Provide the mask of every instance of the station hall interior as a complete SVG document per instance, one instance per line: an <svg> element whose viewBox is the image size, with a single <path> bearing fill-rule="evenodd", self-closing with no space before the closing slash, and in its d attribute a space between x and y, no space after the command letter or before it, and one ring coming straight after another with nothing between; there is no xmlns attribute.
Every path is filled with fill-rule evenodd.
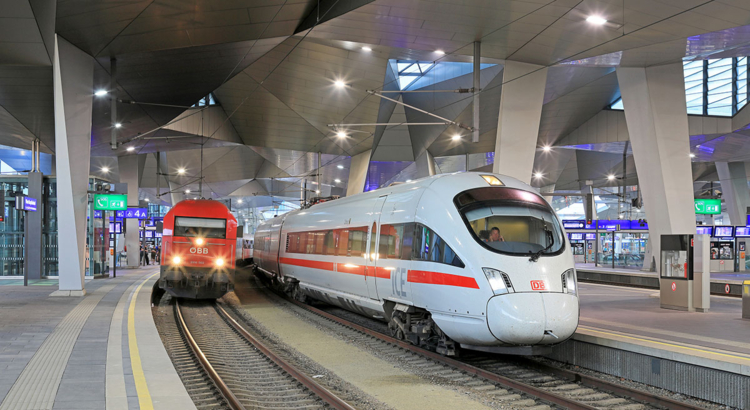
<svg viewBox="0 0 750 410"><path fill-rule="evenodd" d="M599 408L661 408L635 393L602 393L574 377L578 389L562 387L545 396L457 367L484 384L431 384L421 370L374 353L299 312L300 307L273 299L280 288L298 302L313 300L384 321L400 342L423 340L399 330L398 311L423 314L427 329L440 337L435 352L452 356L451 346L491 355L517 357L505 347L492 350L455 323L479 320L500 340L490 321L491 303L462 314L450 298L475 299L463 288L467 277L491 299L538 291L574 295L578 320L564 341L548 327L519 354L594 372L594 377L626 380L680 408L750 408L750 1L735 0L0 0L0 199L5 207L0 219L0 409L159 409L203 407L178 363L179 349L168 345L186 332L170 336L178 282L192 287L178 243L193 243L190 254L203 253L203 242L179 242L180 218L215 218L199 211L208 199L228 209L222 225L194 225L194 230L222 228L226 256L206 263L213 271L231 269L216 285L230 321L263 329L262 335L297 353L329 392L348 391L349 408L426 408L568 408L568 400ZM514 256L528 266L554 270L555 286L544 276L531 281L479 266L473 252L511 255L492 246L490 218L479 228L455 188L524 190L552 220L531 211L522 218L541 218L539 242ZM392 250L404 264L403 281L416 296L420 287L452 307L439 315L406 296L388 301L380 286L325 291L323 283L304 285L303 269L353 274L361 282L386 279L396 292L400 267L382 267L384 243L384 226L394 229ZM324 218L346 221L380 215L413 204L404 226L369 219L362 223L362 264L325 257L351 256L355 228L343 235L343 225L326 227ZM430 204L406 198L394 205L378 196L430 192L430 186L445 187L431 205L448 203L449 210L419 216ZM346 365L359 361L383 378L399 379L423 401L374 381ZM215 379L208 402L237 409ZM422 246L440 248L438 259L406 244L422 232ZM322 237L304 249L288 242L303 233ZM503 221L498 237L509 243L517 226ZM338 361L318 349L327 343L347 353ZM532 322L532 314L496 313L514 320ZM185 302L186 326L200 322L186 316L199 305ZM487 215L521 216L487 205ZM467 341L450 340L449 321ZM415 263L442 265L436 274ZM204 364L189 364L210 376Z"/></svg>

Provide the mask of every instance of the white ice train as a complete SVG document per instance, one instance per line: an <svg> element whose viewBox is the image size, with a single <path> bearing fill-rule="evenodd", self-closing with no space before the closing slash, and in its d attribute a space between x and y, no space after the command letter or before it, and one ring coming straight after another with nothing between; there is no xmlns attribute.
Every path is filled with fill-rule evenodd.
<svg viewBox="0 0 750 410"><path fill-rule="evenodd" d="M511 177L484 173L458 173L434 176L320 204L274 218L259 226L255 236L254 259L257 269L298 299L313 298L387 322L393 336L452 355L459 345L463 348L513 354L537 354L543 346L559 343L572 336L578 325L579 307L574 259L559 220L547 201L529 186Z"/></svg>

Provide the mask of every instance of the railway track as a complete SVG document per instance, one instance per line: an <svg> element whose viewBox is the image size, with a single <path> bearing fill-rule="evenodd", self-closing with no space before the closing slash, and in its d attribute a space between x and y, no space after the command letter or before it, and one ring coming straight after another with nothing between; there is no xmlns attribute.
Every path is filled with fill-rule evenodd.
<svg viewBox="0 0 750 410"><path fill-rule="evenodd" d="M180 337L172 337L173 361L197 407L201 409L225 408L234 409L353 409L350 405L286 362L249 333L217 303L175 300L173 304L175 326Z"/></svg>
<svg viewBox="0 0 750 410"><path fill-rule="evenodd" d="M607 381L576 372L547 365L526 359L508 359L501 356L471 352L459 360L443 356L396 339L374 329L273 292L268 292L277 295L320 318L329 324L341 327L338 331L348 337L400 362L428 371L434 376L447 379L456 384L505 402L512 407L537 409L553 407L573 409L622 409L626 410L653 409L696 410L701 407Z"/></svg>

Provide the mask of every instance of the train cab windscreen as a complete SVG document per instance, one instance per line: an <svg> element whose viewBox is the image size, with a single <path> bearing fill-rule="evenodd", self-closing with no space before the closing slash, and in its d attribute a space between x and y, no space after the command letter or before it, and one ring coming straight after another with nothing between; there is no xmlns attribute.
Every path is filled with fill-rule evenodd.
<svg viewBox="0 0 750 410"><path fill-rule="evenodd" d="M564 244L563 234L557 219L545 201L534 193L510 188L478 188L461 193L456 197L455 202L468 226L473 232L475 239L486 248L499 253L518 255L538 254L543 255L557 254L562 251Z"/></svg>
<svg viewBox="0 0 750 410"><path fill-rule="evenodd" d="M226 219L203 218L187 217L175 217L174 230L174 236L183 237L195 237L221 239L226 239Z"/></svg>

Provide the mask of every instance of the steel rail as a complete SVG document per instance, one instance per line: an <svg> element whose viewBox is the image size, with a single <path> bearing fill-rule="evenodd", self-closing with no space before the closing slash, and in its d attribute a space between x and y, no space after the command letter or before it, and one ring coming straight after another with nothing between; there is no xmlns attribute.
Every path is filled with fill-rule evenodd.
<svg viewBox="0 0 750 410"><path fill-rule="evenodd" d="M398 346L420 355L427 357L465 372L476 375L482 378L522 392L538 398L571 410L595 410L595 407L549 392L542 390L532 386L476 367L418 347L411 344L391 337L341 318L290 298L283 296L289 301L316 314L379 339Z"/></svg>
<svg viewBox="0 0 750 410"><path fill-rule="evenodd" d="M592 409L597 408L537 388L476 367L471 365L424 349L367 328L303 303L282 295L287 300L314 313L367 334L443 363L467 372L553 403L569 409ZM569 370L557 368L539 363L531 362L528 364L541 370L549 372L569 381L580 383L585 386L609 392L633 399L640 402L665 408L671 410L701 410L701 407L682 402L665 397L624 386Z"/></svg>
<svg viewBox="0 0 750 410"><path fill-rule="evenodd" d="M233 410L247 410L240 402L215 370L206 357L193 338L186 324L182 315L178 300L175 299L175 310L179 324L191 348L206 372L220 391L222 395Z"/></svg>
<svg viewBox="0 0 750 410"><path fill-rule="evenodd" d="M286 372L332 407L339 410L355 410L352 406L322 386L313 379L305 374L301 372L281 358L260 341L248 332L222 307L215 302L214 306L216 310L225 321L246 340L270 359Z"/></svg>

